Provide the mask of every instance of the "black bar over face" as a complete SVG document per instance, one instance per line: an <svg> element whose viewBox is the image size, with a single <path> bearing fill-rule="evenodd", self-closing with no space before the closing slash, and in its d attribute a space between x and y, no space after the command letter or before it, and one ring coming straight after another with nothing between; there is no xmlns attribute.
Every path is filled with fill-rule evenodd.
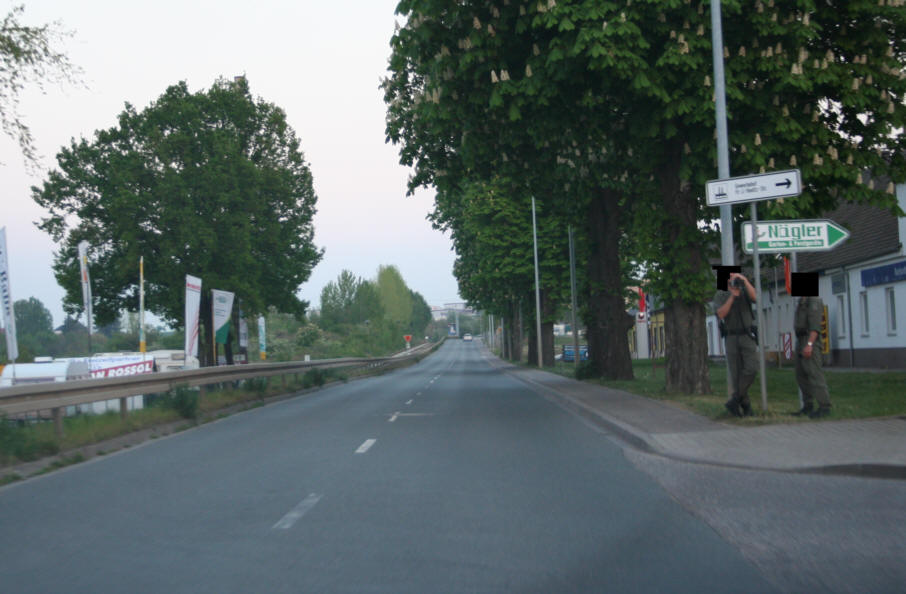
<svg viewBox="0 0 906 594"><path fill-rule="evenodd" d="M741 266L724 266L711 266L717 273L717 290L728 291L728 282L730 274L734 272L741 273Z"/></svg>
<svg viewBox="0 0 906 594"><path fill-rule="evenodd" d="M818 273L814 272L806 273L791 273L791 296L818 296L819 292Z"/></svg>

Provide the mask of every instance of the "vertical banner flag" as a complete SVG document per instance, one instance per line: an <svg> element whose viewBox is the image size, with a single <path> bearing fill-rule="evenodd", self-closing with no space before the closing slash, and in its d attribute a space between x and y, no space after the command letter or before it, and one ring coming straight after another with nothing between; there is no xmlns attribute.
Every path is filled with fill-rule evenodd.
<svg viewBox="0 0 906 594"><path fill-rule="evenodd" d="M215 334L215 342L219 344L226 344L230 328L230 319L234 296L235 295L231 292L212 289L213 322Z"/></svg>
<svg viewBox="0 0 906 594"><path fill-rule="evenodd" d="M87 319L86 326L90 335L93 329L93 323L92 302L90 282L88 268L87 251L89 246L88 242L83 240L78 245L78 251L81 273L81 281L83 297L83 304Z"/></svg>
<svg viewBox="0 0 906 594"><path fill-rule="evenodd" d="M140 302L139 307L140 311L139 322L139 352L146 353L145 321L144 318L144 284L143 261L143 255L140 258L140 283L139 300Z"/></svg>
<svg viewBox="0 0 906 594"><path fill-rule="evenodd" d="M7 353L7 358L11 361L15 361L18 357L17 341L14 309L10 285L9 270L6 237L6 227L0 228L0 307L2 307L3 321L5 329Z"/></svg>
<svg viewBox="0 0 906 594"><path fill-rule="evenodd" d="M239 348L248 348L248 327L247 320L243 316L240 309L239 328Z"/></svg>
<svg viewBox="0 0 906 594"><path fill-rule="evenodd" d="M258 321L258 336L260 359L262 360L266 360L266 331L265 316L259 316Z"/></svg>
<svg viewBox="0 0 906 594"><path fill-rule="evenodd" d="M200 306L202 279L186 274L185 326L186 330L185 343L185 353L186 357L198 357L199 324L200 320Z"/></svg>

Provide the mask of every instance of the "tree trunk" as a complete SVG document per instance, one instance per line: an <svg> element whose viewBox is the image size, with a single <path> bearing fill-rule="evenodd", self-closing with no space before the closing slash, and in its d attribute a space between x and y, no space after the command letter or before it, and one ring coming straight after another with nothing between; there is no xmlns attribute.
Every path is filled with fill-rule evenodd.
<svg viewBox="0 0 906 594"><path fill-rule="evenodd" d="M707 367L707 345L705 310L701 304L691 304L678 301L667 306L665 313L666 361L666 391L693 394L711 394L710 378Z"/></svg>
<svg viewBox="0 0 906 594"><path fill-rule="evenodd" d="M619 213L619 193L609 189L600 189L593 194L589 207L588 232L590 253L588 263L588 305L584 319L586 324L589 349L589 359L595 374L610 379L634 379L627 334L633 324L632 317L627 314L623 296L622 273L620 264L619 241L621 231Z"/></svg>
<svg viewBox="0 0 906 594"><path fill-rule="evenodd" d="M553 331L554 325L555 307L548 295L548 292L542 291L541 298L541 307L542 311L541 320L541 342L543 366L552 367L555 361L554 356L554 338ZM530 325L528 351L528 365L538 366L538 357L537 350L538 346L537 335L537 323L533 316L532 322Z"/></svg>
<svg viewBox="0 0 906 594"><path fill-rule="evenodd" d="M661 236L665 242L661 250L663 269L670 274L668 282L674 283L669 290L675 295L688 297L670 299L665 311L666 391L694 394L711 394L710 379L707 362L707 343L705 313L705 286L697 300L688 296L697 294L694 283L703 278L710 269L702 234L698 227L697 198L689 183L681 179L679 173L682 150L680 142L675 142L672 154L677 156L660 170L659 178L664 215Z"/></svg>
<svg viewBox="0 0 906 594"><path fill-rule="evenodd" d="M510 303L510 315L508 319L509 331L507 332L508 350L508 359L513 362L517 363L521 361L522 355L522 323L519 302L515 300Z"/></svg>

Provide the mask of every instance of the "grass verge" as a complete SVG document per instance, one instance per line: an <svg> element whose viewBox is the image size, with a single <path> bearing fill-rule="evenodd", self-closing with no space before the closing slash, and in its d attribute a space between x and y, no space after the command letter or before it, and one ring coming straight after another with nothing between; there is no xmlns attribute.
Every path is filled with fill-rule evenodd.
<svg viewBox="0 0 906 594"><path fill-rule="evenodd" d="M756 416L738 420L728 415L723 405L726 400L727 370L724 362L709 364L712 394L706 395L668 393L665 389L665 360L633 360L635 379L618 381L602 380L586 380L605 386L672 403L712 419L748 425L811 421L789 415L799 408L798 386L792 364L779 369L775 365L766 367L767 410L762 411L760 379L756 378L749 393ZM873 418L906 415L906 371L872 371L825 368L825 375L828 385L833 411L828 420ZM559 362L551 371L573 378L574 368L572 364Z"/></svg>

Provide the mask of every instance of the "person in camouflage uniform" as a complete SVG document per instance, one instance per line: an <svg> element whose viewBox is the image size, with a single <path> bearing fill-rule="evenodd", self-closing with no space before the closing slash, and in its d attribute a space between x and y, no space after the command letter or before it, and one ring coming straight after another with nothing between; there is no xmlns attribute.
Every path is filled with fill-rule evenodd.
<svg viewBox="0 0 906 594"><path fill-rule="evenodd" d="M722 322L725 333L725 344L731 382L731 395L725 406L732 415L740 417L753 415L748 392L757 374L757 344L753 335L754 321L751 307L756 301L756 291L745 276L734 272L729 275L727 291L718 291L714 304L717 315Z"/></svg>
<svg viewBox="0 0 906 594"><path fill-rule="evenodd" d="M803 296L799 299L794 319L794 330L797 338L795 364L797 382L802 393L803 407L794 414L798 416L807 415L811 418L819 418L830 414L831 405L827 386L822 368L822 354L817 340L821 329L823 313L823 302L819 296ZM813 408L816 400L819 408Z"/></svg>

